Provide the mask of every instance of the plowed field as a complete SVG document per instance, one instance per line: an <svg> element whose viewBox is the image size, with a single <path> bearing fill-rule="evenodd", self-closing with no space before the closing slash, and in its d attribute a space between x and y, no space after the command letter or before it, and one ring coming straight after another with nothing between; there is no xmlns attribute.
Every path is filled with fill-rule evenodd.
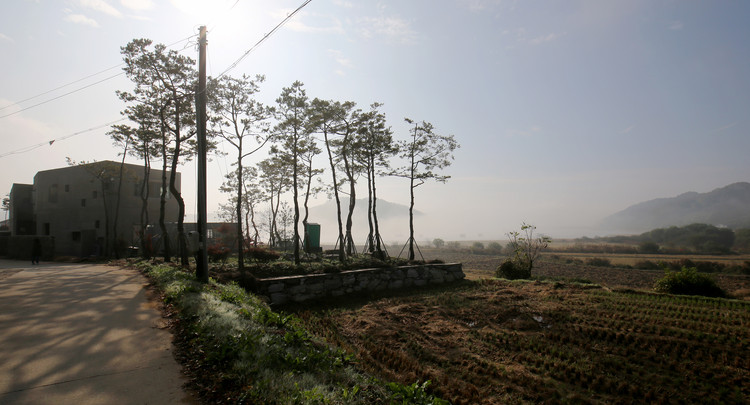
<svg viewBox="0 0 750 405"><path fill-rule="evenodd" d="M429 379L434 393L456 404L553 403L748 403L750 399L750 303L734 300L668 296L563 282L512 282L500 280L466 281L454 286L400 293L394 297L306 309L296 311L311 332L353 354L362 368L383 379L408 384ZM661 273L542 264L533 274L587 278L603 285L648 289ZM500 258L478 257L463 264L467 274L474 279L491 276Z"/></svg>

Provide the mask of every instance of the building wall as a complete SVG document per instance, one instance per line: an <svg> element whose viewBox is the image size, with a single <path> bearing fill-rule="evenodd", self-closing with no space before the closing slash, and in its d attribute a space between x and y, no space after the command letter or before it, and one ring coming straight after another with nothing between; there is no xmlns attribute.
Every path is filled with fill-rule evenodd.
<svg viewBox="0 0 750 405"><path fill-rule="evenodd" d="M88 256L102 253L105 245L106 227L109 222L110 241L114 232L115 211L117 207L120 164L116 162L104 161L80 166L76 166L39 172L34 179L34 211L36 215L36 234L55 237L56 255ZM126 164L123 172L117 226L117 240L120 245L127 246L137 243L136 236L141 223L140 219L142 202L140 194L143 177L143 166ZM149 224L158 224L161 181L161 171L152 169L149 176L149 197L148 202ZM170 195L167 200L166 213L166 222L177 221L177 201ZM177 173L177 189L181 191L181 175Z"/></svg>
<svg viewBox="0 0 750 405"><path fill-rule="evenodd" d="M33 185L13 183L10 194L9 219L9 227L13 236L20 235L32 235L37 231L34 223L33 202Z"/></svg>

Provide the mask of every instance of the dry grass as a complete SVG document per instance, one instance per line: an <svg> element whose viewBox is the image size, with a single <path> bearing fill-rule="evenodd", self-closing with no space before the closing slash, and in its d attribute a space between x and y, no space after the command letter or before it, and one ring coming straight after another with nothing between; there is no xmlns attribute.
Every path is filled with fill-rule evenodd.
<svg viewBox="0 0 750 405"><path fill-rule="evenodd" d="M552 403L690 403L698 400L713 403L745 403L750 393L750 304L736 301L678 297L630 292L613 292L590 286L549 282L517 282L484 280L436 291L432 290L340 308L307 309L298 312L308 329L357 356L361 366L377 376L407 384L431 379L435 393L456 404Z"/></svg>

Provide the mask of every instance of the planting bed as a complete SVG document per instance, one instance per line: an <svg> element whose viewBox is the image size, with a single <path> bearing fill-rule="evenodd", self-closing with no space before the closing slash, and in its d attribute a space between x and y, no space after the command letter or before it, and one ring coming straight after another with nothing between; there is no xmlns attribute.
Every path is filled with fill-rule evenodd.
<svg viewBox="0 0 750 405"><path fill-rule="evenodd" d="M732 300L679 297L638 292L612 292L593 286L552 282L513 282L498 280L464 282L461 286L418 292L412 295L381 299L370 303L349 303L346 307L297 310L308 329L356 356L362 368L382 378L407 384L430 379L435 393L456 404L482 404L560 402L603 403L746 403L750 397L750 303Z"/></svg>

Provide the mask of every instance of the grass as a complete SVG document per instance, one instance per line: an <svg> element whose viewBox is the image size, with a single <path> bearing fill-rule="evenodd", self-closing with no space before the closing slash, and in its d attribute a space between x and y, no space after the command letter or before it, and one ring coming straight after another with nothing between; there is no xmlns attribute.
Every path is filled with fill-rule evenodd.
<svg viewBox="0 0 750 405"><path fill-rule="evenodd" d="M202 402L213 403L314 404L366 404L389 403L407 394L426 400L420 403L441 403L439 399L426 393L427 386L383 382L373 378L356 368L351 356L309 333L296 317L272 311L261 299L245 291L235 283L221 284L212 279L209 284L201 284L194 279L193 275L178 267L166 264L156 265L145 262L137 262L133 265L148 276L163 293L164 300L176 315L177 344L185 367L192 376L194 388L200 393Z"/></svg>

